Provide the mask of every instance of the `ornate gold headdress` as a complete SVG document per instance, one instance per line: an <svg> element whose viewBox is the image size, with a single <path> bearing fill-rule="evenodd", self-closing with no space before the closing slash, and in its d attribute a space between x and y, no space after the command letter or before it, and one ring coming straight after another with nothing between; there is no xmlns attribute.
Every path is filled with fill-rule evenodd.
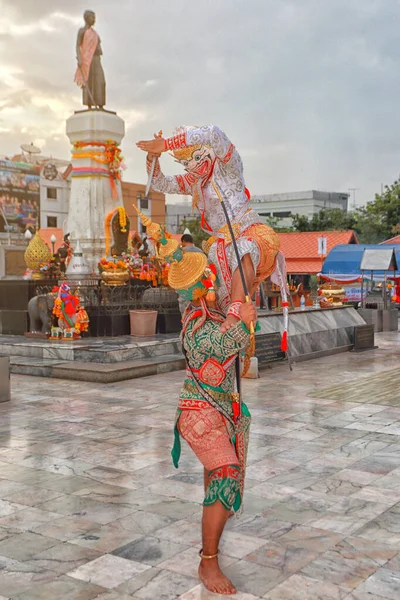
<svg viewBox="0 0 400 600"><path fill-rule="evenodd" d="M182 290L187 289L200 281L203 277L208 263L207 258L202 252L185 252L179 245L178 241L173 239L169 239L164 235L160 240L160 246L159 255L165 260L170 263L170 267L168 275L168 282L171 288L178 290Z"/></svg>
<svg viewBox="0 0 400 600"><path fill-rule="evenodd" d="M188 161L192 159L193 153L197 150L201 149L202 144L198 144L182 148L173 149L172 154L176 160L181 161L187 160ZM182 126L174 129L173 135L176 136L187 132L188 129L197 129L193 126L188 127Z"/></svg>
<svg viewBox="0 0 400 600"><path fill-rule="evenodd" d="M191 146L183 148L176 149L171 152L176 160L181 161L187 160L187 161L191 160L194 152L202 147L201 145L194 145L196 146Z"/></svg>
<svg viewBox="0 0 400 600"><path fill-rule="evenodd" d="M186 290L190 298L201 297L207 295L207 299L215 300L215 293L213 283L206 285L203 282L213 277L213 273L210 269L206 255L202 252L185 252L180 246L178 241L170 237L160 225L151 221L151 219L142 213L135 207L142 221L146 228L147 233L160 242L159 253L159 257L170 264L168 275L168 283L171 288L177 290L181 293Z"/></svg>
<svg viewBox="0 0 400 600"><path fill-rule="evenodd" d="M159 224L152 222L150 218L139 211L139 209L133 204L134 208L138 214L143 224L146 228L146 232L148 236L158 241L160 240L163 234L162 228Z"/></svg>

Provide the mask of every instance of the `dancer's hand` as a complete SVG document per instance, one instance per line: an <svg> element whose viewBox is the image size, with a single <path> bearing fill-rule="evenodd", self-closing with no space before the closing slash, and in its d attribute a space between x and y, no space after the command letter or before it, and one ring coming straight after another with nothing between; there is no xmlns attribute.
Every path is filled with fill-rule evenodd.
<svg viewBox="0 0 400 600"><path fill-rule="evenodd" d="M162 152L166 152L165 144L165 140L160 132L160 134L154 134L154 140L150 140L146 141L145 140L137 142L137 147L142 150L147 152L149 154L160 156Z"/></svg>
<svg viewBox="0 0 400 600"><path fill-rule="evenodd" d="M241 319L248 329L250 329L250 324L252 322L254 326L257 320L257 312L255 307L252 302L246 302L241 305L239 311L239 315Z"/></svg>

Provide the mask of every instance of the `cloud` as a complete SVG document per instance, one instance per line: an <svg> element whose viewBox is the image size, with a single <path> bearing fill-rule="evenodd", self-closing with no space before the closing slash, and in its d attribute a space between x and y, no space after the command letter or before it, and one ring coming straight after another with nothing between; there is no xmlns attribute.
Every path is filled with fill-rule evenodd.
<svg viewBox="0 0 400 600"><path fill-rule="evenodd" d="M399 1L361 0L207 0L195 3L184 0L121 0L117 4L98 0L93 4L104 51L103 62L107 83L108 108L115 110L126 120L127 130L123 148L128 168L125 177L130 180L145 181L144 156L135 148L135 141L161 129L167 134L180 123L215 123L224 129L242 153L248 187L257 194L314 188L343 191L355 186L359 202L371 199L382 183L394 181L400 169L399 120L398 100L400 89L398 70L400 49L398 43ZM63 133L67 116L80 108L80 91L73 84L76 34L85 9L91 6L78 0L61 1L47 0L0 0L3 18L0 28L0 47L3 69L0 74L0 105L3 109L0 136L0 153L11 154L28 135L45 140L54 155L68 157L69 143ZM167 172L174 173L176 165L166 156L162 161Z"/></svg>

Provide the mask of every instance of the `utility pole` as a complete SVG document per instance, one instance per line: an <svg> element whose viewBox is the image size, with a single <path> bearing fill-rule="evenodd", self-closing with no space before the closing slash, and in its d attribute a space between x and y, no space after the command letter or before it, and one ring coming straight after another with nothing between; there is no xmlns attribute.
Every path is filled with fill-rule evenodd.
<svg viewBox="0 0 400 600"><path fill-rule="evenodd" d="M353 210L355 210L356 206L356 191L357 191L361 188L349 188L348 191L353 193Z"/></svg>

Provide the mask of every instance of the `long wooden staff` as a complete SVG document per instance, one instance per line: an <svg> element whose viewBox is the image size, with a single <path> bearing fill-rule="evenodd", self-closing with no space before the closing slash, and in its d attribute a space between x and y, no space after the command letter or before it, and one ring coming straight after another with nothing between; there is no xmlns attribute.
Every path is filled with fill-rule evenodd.
<svg viewBox="0 0 400 600"><path fill-rule="evenodd" d="M246 303L249 303L251 299L250 298L249 293L239 252L235 236L233 230L232 226L222 194L220 190L216 185L212 179L211 183L221 203L227 223L236 257L240 274L244 292L245 298ZM254 324L252 321L250 324L250 330L251 340L254 344L255 329L254 331Z"/></svg>

